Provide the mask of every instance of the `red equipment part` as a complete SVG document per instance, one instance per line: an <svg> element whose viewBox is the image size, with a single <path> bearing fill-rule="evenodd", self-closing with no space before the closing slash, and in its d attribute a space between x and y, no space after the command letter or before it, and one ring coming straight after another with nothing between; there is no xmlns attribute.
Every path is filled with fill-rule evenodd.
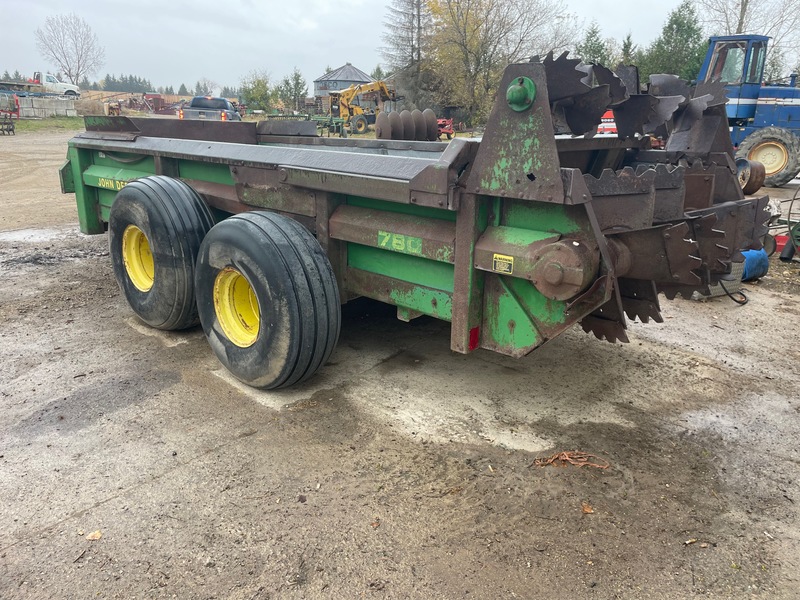
<svg viewBox="0 0 800 600"><path fill-rule="evenodd" d="M445 134L448 140L453 138L455 134L455 131L453 127L453 119L448 119L441 118L437 119L438 131L438 137L440 138Z"/></svg>
<svg viewBox="0 0 800 600"><path fill-rule="evenodd" d="M608 110L603 114L601 123L598 126L597 134L617 134L617 127L614 119L614 115L612 110Z"/></svg>

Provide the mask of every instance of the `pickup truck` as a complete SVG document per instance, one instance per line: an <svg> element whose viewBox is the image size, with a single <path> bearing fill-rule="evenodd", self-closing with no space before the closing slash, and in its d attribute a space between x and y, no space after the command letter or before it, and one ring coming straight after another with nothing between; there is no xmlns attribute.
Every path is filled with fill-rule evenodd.
<svg viewBox="0 0 800 600"><path fill-rule="evenodd" d="M71 84L62 82L54 75L47 73L35 72L32 78L25 82L16 82L0 81L0 90L10 90L19 93L34 93L57 94L67 96L76 97L80 96L80 90L78 86Z"/></svg>
<svg viewBox="0 0 800 600"><path fill-rule="evenodd" d="M241 117L239 113L230 101L224 98L207 96L197 96L192 99L188 106L179 110L179 118L188 120L192 119L224 121L241 121Z"/></svg>

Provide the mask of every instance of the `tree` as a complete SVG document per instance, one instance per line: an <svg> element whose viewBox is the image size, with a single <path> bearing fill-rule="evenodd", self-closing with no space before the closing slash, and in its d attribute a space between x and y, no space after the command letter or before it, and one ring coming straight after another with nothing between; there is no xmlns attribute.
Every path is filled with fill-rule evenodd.
<svg viewBox="0 0 800 600"><path fill-rule="evenodd" d="M582 41L576 45L575 51L578 58L581 58L584 63L596 63L611 67L612 59L612 52L609 43L602 38L600 29L596 21L592 21L591 26L587 29Z"/></svg>
<svg viewBox="0 0 800 600"><path fill-rule="evenodd" d="M188 96L190 93L187 87L184 83L182 83L179 88L177 94L181 96Z"/></svg>
<svg viewBox="0 0 800 600"><path fill-rule="evenodd" d="M215 90L219 88L218 84L204 77L198 81L196 83L194 92L196 96L207 95L214 94Z"/></svg>
<svg viewBox="0 0 800 600"><path fill-rule="evenodd" d="M780 53L782 57L773 59L773 67L781 66L787 54L795 54L800 44L800 0L695 0L700 19L710 31L722 35L749 33L771 36L768 52L768 63L774 51ZM776 75L781 77L782 73Z"/></svg>
<svg viewBox="0 0 800 600"><path fill-rule="evenodd" d="M100 45L97 37L86 22L72 12L68 15L57 15L46 18L44 28L38 28L35 33L37 48L44 58L64 73L71 83L76 84L85 76L93 74L104 64L104 50Z"/></svg>
<svg viewBox="0 0 800 600"><path fill-rule="evenodd" d="M425 0L392 0L387 9L387 16L384 22L385 31L382 36L385 46L380 50L395 79L395 83L405 99L405 103L410 109L431 104L431 91L435 86L435 79L432 75L432 55L429 43L433 25L432 3Z"/></svg>
<svg viewBox="0 0 800 600"><path fill-rule="evenodd" d="M785 70L785 56L783 50L778 47L769 52L765 65L764 77L764 81L769 82L779 82L784 78Z"/></svg>
<svg viewBox="0 0 800 600"><path fill-rule="evenodd" d="M685 79L693 79L697 76L707 49L707 39L702 30L698 17L691 0L683 0L679 6L671 12L658 38L645 51L638 53L637 60L643 82L650 74L667 73L675 74Z"/></svg>
<svg viewBox="0 0 800 600"><path fill-rule="evenodd" d="M272 106L273 91L270 86L270 77L268 73L264 71L253 71L242 80L241 85L241 91L242 99L249 109L258 109L266 111L271 110Z"/></svg>
<svg viewBox="0 0 800 600"><path fill-rule="evenodd" d="M295 67L291 75L284 77L281 81L276 90L278 97L283 103L285 108L289 110L299 111L304 104L304 100L308 93L308 88L305 80L297 67Z"/></svg>
<svg viewBox="0 0 800 600"><path fill-rule="evenodd" d="M383 80L387 75L387 74L382 68L379 63L375 68L370 74L373 79L377 81Z"/></svg>
<svg viewBox="0 0 800 600"><path fill-rule="evenodd" d="M429 0L434 22L434 33L430 42L434 56L435 72L442 81L443 101L463 107L472 119L481 120L486 117L503 71L509 63L562 48L569 42L569 30L563 22L573 20L560 1L546 0Z"/></svg>
<svg viewBox="0 0 800 600"><path fill-rule="evenodd" d="M622 44L620 61L625 65L630 65L634 63L634 58L638 49L636 45L633 42L631 33L629 32Z"/></svg>

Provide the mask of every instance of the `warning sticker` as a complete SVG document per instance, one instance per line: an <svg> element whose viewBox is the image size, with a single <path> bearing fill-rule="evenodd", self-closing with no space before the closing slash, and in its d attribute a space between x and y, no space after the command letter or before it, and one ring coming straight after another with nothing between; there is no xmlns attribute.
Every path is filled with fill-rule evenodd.
<svg viewBox="0 0 800 600"><path fill-rule="evenodd" d="M494 272L510 275L513 274L514 261L514 257L500 254L493 254L493 264L492 268Z"/></svg>

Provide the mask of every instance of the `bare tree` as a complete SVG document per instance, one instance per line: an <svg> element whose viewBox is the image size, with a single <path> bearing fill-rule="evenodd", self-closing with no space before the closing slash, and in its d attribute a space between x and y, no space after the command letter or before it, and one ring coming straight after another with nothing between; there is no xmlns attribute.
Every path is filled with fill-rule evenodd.
<svg viewBox="0 0 800 600"><path fill-rule="evenodd" d="M800 0L695 0L698 16L710 33L721 35L729 35L747 33L771 36L771 47L785 54L795 54L800 46Z"/></svg>
<svg viewBox="0 0 800 600"><path fill-rule="evenodd" d="M77 84L83 77L94 74L104 64L104 50L99 44L98 39L86 22L75 14L57 15L46 18L44 28L37 29L35 33L37 47L43 57L57 67L73 84Z"/></svg>
<svg viewBox="0 0 800 600"><path fill-rule="evenodd" d="M382 38L385 44L381 50L390 72L394 76L395 84L402 92L405 105L411 109L418 106L425 107L431 102L431 91L436 85L436 78L432 70L429 42L432 31L432 16L428 0L391 0L384 23L385 29Z"/></svg>
<svg viewBox="0 0 800 600"><path fill-rule="evenodd" d="M463 106L472 118L482 119L486 115L504 68L510 63L552 50L561 50L569 41L569 27L564 26L572 19L559 0L431 0L435 32L432 42L435 50L437 64L444 79L451 101Z"/></svg>
<svg viewBox="0 0 800 600"><path fill-rule="evenodd" d="M213 95L217 93L217 91L221 89L218 83L205 77L204 77L199 80L196 83L194 92L196 96L205 95Z"/></svg>

